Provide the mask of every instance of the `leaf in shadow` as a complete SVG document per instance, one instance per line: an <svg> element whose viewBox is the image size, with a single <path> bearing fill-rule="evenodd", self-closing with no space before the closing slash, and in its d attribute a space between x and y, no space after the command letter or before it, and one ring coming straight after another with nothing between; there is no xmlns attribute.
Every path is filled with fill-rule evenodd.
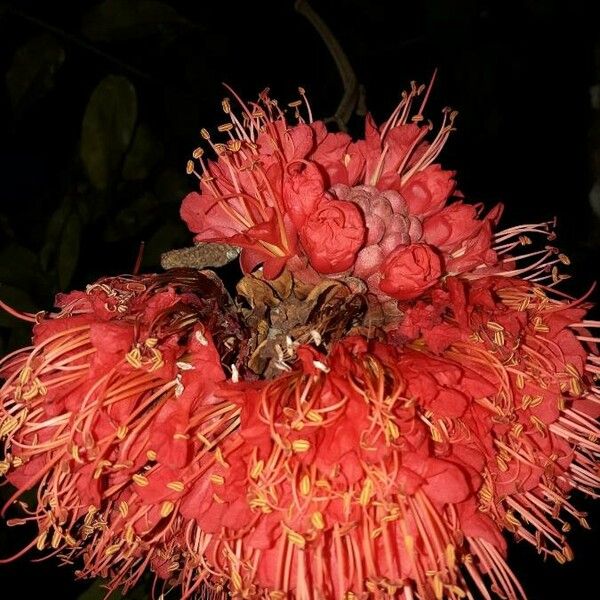
<svg viewBox="0 0 600 600"><path fill-rule="evenodd" d="M131 147L126 155L123 170L123 178L129 181L142 180L148 177L153 167L162 159L164 151L162 143L156 137L145 123L141 123L136 129Z"/></svg>
<svg viewBox="0 0 600 600"><path fill-rule="evenodd" d="M89 588L79 595L77 600L121 600L123 597L120 592L114 592L107 597L107 582L100 579L96 579Z"/></svg>
<svg viewBox="0 0 600 600"><path fill-rule="evenodd" d="M6 75L6 82L13 108L18 112L22 112L44 95L54 86L54 76L65 60L65 52L53 36L44 34L33 38L17 49Z"/></svg>
<svg viewBox="0 0 600 600"><path fill-rule="evenodd" d="M124 41L168 33L183 27L191 25L189 21L178 14L176 10L167 3L154 0L106 0L90 10L83 18L82 29L85 36L94 41L113 42Z"/></svg>
<svg viewBox="0 0 600 600"><path fill-rule="evenodd" d="M116 217L109 222L103 236L106 242L115 242L139 234L145 229L156 222L158 214L158 203L156 198L152 194L148 193L136 199L117 213Z"/></svg>
<svg viewBox="0 0 600 600"><path fill-rule="evenodd" d="M190 190L190 184L189 177L185 175L183 170L178 170L170 167L163 170L156 178L154 188L155 193L160 203L180 203ZM173 209L174 213L178 214L178 209Z"/></svg>
<svg viewBox="0 0 600 600"><path fill-rule="evenodd" d="M48 270L50 263L56 252L61 236L62 231L71 212L73 203L71 198L67 197L62 200L58 208L52 213L46 227L45 241L40 254L40 261L43 269Z"/></svg>
<svg viewBox="0 0 600 600"><path fill-rule="evenodd" d="M183 245L189 241L189 232L185 226L178 220L173 219L163 224L152 236L147 242L145 246L143 265L147 268L154 268L160 266L161 256L164 252Z"/></svg>
<svg viewBox="0 0 600 600"><path fill-rule="evenodd" d="M146 600L149 596L149 586L146 577L124 596L118 589L107 596L107 581L100 579L96 579L89 588L79 595L77 600L120 600L124 599L131 600Z"/></svg>
<svg viewBox="0 0 600 600"><path fill-rule="evenodd" d="M81 230L81 225L79 217L76 213L71 213L68 218L63 229L58 250L57 266L58 270L58 282L61 290L66 290L70 283L78 262L80 246Z"/></svg>
<svg viewBox="0 0 600 600"><path fill-rule="evenodd" d="M33 292L44 289L46 283L40 268L40 262L37 255L31 250L14 242L8 245L0 251L0 285L7 284Z"/></svg>
<svg viewBox="0 0 600 600"><path fill-rule="evenodd" d="M83 120L81 142L81 156L92 184L97 188L103 190L107 188L120 169L124 155L131 142L137 117L137 98L135 89L127 78L120 76L110 75L101 81L92 94L87 106Z"/></svg>

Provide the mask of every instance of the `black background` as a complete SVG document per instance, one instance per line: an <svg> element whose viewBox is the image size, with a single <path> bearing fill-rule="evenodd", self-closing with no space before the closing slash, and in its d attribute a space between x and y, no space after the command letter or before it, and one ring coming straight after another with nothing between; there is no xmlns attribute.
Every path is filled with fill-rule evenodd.
<svg viewBox="0 0 600 600"><path fill-rule="evenodd" d="M185 161L198 142L200 127L217 128L224 80L247 99L268 85L282 103L296 99L298 84L306 88L316 116L332 116L343 92L336 66L319 36L288 0L265 2L187 2L149 3L120 0L120 4L138 8L137 17L109 5L90 13L99 2L36 1L0 3L0 69L7 75L0 96L0 296L25 311L48 308L55 293L64 288L80 288L98 276L131 271L141 240L147 242L143 270L157 269L160 252L189 244L191 237L178 221L178 203L195 182L184 175ZM411 80L428 81L435 67L440 70L427 117L435 121L444 105L459 109L458 128L441 156L444 166L458 171L459 185L470 201L505 202L505 224L558 218L560 243L573 262L568 290L580 295L598 278L599 221L589 206L588 193L598 173L600 116L590 106L590 87L600 81L600 22L596 3L529 0L498 2L427 0L413 3L376 0L316 1L311 2L343 46L366 93L367 106L379 122L388 115ZM102 190L92 184L81 149L82 122L93 90L109 74L128 78L137 98L136 128L152 132L142 142L138 170L128 174L124 168L132 144L117 158ZM598 533L575 530L571 537L577 560L565 566L542 562L533 549L522 544L511 548L511 563L533 600L595 596ZM90 584L72 584L69 569L57 569L52 561L33 565L28 558L0 568L4 598L30 598L39 589L68 600L77 598ZM7 316L0 317L1 352L27 342L28 329ZM0 529L0 553L5 556L25 542L22 533ZM582 496L576 504L591 511L591 526L600 529L600 511ZM361 132L361 120L355 116L350 125L355 135ZM109 119L103 122L110 133L116 125Z"/></svg>

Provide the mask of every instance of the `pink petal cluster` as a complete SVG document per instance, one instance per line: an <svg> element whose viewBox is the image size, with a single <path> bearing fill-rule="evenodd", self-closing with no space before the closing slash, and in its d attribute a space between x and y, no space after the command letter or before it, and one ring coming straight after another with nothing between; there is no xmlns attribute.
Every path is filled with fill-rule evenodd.
<svg viewBox="0 0 600 600"><path fill-rule="evenodd" d="M203 160L203 150L195 151L201 165L200 192L193 192L184 199L180 215L196 235L196 240L225 242L242 248L241 265L246 273L261 265L266 278L276 277L286 265L307 281L315 281L324 275L350 275L362 278L373 292L403 300L415 297L446 275L497 265L498 259L492 247L492 229L501 214L500 206L482 217L481 206L465 204L455 192L454 174L434 162L453 125L454 114L447 115L435 139L428 143L429 126L418 124L419 115L411 115L411 105L420 90L412 89L381 128L368 116L364 139L353 141L346 133L330 133L321 121L306 123L297 112L298 124L292 124L265 92L250 106L242 105L242 116L237 118L227 101L224 108L231 121L219 128L231 138L225 143L213 143L206 131L203 135L217 153L217 160ZM409 278L415 261L398 260L398 251L418 243L411 253L429 257L433 267L419 286L414 280L411 293L398 289L406 267ZM382 271L387 271L386 284L380 286ZM196 172L192 161L187 169Z"/></svg>

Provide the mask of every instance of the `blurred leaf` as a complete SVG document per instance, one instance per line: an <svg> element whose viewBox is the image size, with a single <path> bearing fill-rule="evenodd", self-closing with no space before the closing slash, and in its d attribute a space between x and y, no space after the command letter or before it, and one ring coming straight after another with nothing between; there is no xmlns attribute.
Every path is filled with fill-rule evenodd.
<svg viewBox="0 0 600 600"><path fill-rule="evenodd" d="M37 308L30 294L26 291L14 286L4 284L0 286L0 299L12 308L19 311L32 312L36 312ZM5 327L14 327L19 325L21 321L15 317L0 309L0 326Z"/></svg>
<svg viewBox="0 0 600 600"><path fill-rule="evenodd" d="M175 9L166 3L155 0L106 0L90 10L83 18L82 27L83 33L92 40L108 42L130 40L163 33L174 28L189 24L189 21L179 15Z"/></svg>
<svg viewBox="0 0 600 600"><path fill-rule="evenodd" d="M77 600L103 600L106 598L107 588L106 589L107 583L105 580L97 579L88 589L78 596ZM120 600L124 597L119 593L114 591L108 598L108 600Z"/></svg>
<svg viewBox="0 0 600 600"><path fill-rule="evenodd" d="M57 266L58 268L58 281L60 289L66 290L70 283L78 261L79 256L81 229L80 219L76 213L71 213L66 222L61 237L58 252Z"/></svg>
<svg viewBox="0 0 600 600"><path fill-rule="evenodd" d="M109 224L104 234L104 240L108 242L114 242L138 234L144 229L156 221L158 204L156 198L151 194L144 194L129 205L123 208Z"/></svg>
<svg viewBox="0 0 600 600"><path fill-rule="evenodd" d="M56 251L61 235L64 226L72 209L72 199L67 197L63 199L59 207L54 211L49 220L47 225L44 245L41 250L40 257L40 261L43 269L48 270L50 262Z"/></svg>
<svg viewBox="0 0 600 600"><path fill-rule="evenodd" d="M22 246L16 243L11 243L0 251L0 284L7 284L16 286L30 291L38 286L43 287L43 279L40 272L40 264L37 255L29 249Z"/></svg>
<svg viewBox="0 0 600 600"><path fill-rule="evenodd" d="M26 108L50 90L54 84L54 76L65 60L65 51L52 36L44 34L31 39L18 49L15 54L11 65L6 75L7 88L14 108L21 110Z"/></svg>
<svg viewBox="0 0 600 600"><path fill-rule="evenodd" d="M111 75L102 80L92 94L84 115L82 128L81 155L92 184L99 189L107 189L115 173L119 170L124 153L130 145L137 117L137 99L135 89L128 79L120 76Z"/></svg>
<svg viewBox="0 0 600 600"><path fill-rule="evenodd" d="M125 159L123 170L123 176L125 180L142 180L149 176L151 169L163 158L163 147L161 143L154 135L146 124L142 123L136 129L132 145Z"/></svg>
<svg viewBox="0 0 600 600"><path fill-rule="evenodd" d="M145 600L150 596L148 586L147 578L144 578L136 587L128 591L126 597L118 590L113 592L107 598L107 581L100 579L96 579L88 589L78 596L77 600L122 600L126 598L128 600Z"/></svg>
<svg viewBox="0 0 600 600"><path fill-rule="evenodd" d="M162 253L175 248L180 247L190 242L190 235L184 224L177 220L167 222L158 229L148 241L145 246L144 258L143 263L146 267L155 267L160 265L160 257Z"/></svg>
<svg viewBox="0 0 600 600"><path fill-rule="evenodd" d="M157 176L154 189L160 203L175 203L179 204L190 190L189 184L190 180L185 174L182 168L180 171L172 168L166 168Z"/></svg>

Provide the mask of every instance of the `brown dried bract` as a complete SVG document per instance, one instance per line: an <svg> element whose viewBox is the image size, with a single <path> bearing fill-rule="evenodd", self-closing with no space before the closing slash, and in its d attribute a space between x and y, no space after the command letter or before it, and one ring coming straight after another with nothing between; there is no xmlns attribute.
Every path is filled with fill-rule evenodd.
<svg viewBox="0 0 600 600"><path fill-rule="evenodd" d="M229 263L238 257L240 249L227 244L213 243L201 243L192 247L168 251L162 254L161 259L161 266L165 269L179 268L184 267L198 269L215 268L223 266Z"/></svg>
<svg viewBox="0 0 600 600"><path fill-rule="evenodd" d="M259 273L245 276L237 285L238 301L243 318L251 333L250 347L251 355L247 364L252 371L260 376L271 378L288 369L294 359L297 346L303 344L311 344L318 348L325 349L334 341L353 333L369 333L368 308L365 285L359 280L348 278L344 280L326 279L314 286L310 286L298 281L288 272L284 272L278 279L268 281L263 279ZM378 324L372 324L370 334L372 338Z"/></svg>

